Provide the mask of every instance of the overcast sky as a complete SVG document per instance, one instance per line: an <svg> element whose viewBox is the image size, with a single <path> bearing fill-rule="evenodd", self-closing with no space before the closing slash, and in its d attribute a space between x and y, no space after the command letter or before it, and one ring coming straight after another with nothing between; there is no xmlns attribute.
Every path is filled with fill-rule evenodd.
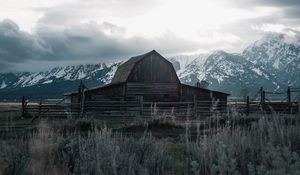
<svg viewBox="0 0 300 175"><path fill-rule="evenodd" d="M283 33L293 35L300 31L300 0L8 0L0 0L0 72L30 70L34 71L60 65L83 63L108 62L126 58L150 51L154 49L166 56L181 54L205 53L220 49L230 52L239 52L250 43L271 32Z"/></svg>

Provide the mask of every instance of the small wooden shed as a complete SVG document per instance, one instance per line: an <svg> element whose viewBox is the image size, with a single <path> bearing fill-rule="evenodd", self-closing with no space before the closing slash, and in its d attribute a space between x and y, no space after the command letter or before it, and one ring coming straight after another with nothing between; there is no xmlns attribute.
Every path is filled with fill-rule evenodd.
<svg viewBox="0 0 300 175"><path fill-rule="evenodd" d="M133 57L118 67L118 68L111 82L107 85L86 89L81 93L77 91L65 94L65 96L70 97L73 106L78 106L78 103L84 99L84 104L91 104L84 109L87 111L103 111L103 102L107 102L106 104L107 108L116 109L128 110L127 106L123 104L129 104L137 99L137 107L144 109L144 105L157 103L158 104L173 104L173 107L180 106L180 103L185 104L184 102L189 102L194 104L194 109L198 109L198 103L195 105L195 101L206 103L205 106L211 107L215 101L219 104L216 105L223 110L226 108L227 101L227 97L229 94L184 84L181 83L171 63L157 52L154 50L145 54ZM115 103L111 106L107 105L111 102L116 102L119 101L119 105ZM80 93L85 97L81 97Z"/></svg>

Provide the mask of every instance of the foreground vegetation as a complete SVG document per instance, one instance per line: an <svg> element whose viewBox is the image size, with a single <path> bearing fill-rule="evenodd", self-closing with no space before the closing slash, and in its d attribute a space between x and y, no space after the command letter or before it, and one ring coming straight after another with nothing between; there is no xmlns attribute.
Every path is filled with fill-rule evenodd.
<svg viewBox="0 0 300 175"><path fill-rule="evenodd" d="M5 174L47 174L51 175L58 174L133 174L232 174L267 175L300 174L300 128L297 116L277 115L265 115L259 114L248 117L231 114L227 116L216 116L209 118L205 124L196 121L179 124L170 120L166 120L162 117L153 119L147 122L137 121L130 125L119 129L110 129L104 124L88 118L82 119L69 119L63 122L58 122L47 120L41 120L36 131L19 136L0 140L0 173ZM173 131L175 135L164 134ZM160 132L163 136L158 137Z"/></svg>

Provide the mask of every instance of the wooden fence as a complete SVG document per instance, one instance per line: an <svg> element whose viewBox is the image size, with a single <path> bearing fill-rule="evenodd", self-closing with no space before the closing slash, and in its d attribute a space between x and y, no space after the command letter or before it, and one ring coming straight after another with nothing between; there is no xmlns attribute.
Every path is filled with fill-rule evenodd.
<svg viewBox="0 0 300 175"><path fill-rule="evenodd" d="M63 117L71 116L82 117L83 115L109 117L131 117L133 116L148 117L160 115L182 117L195 117L199 118L219 114L228 113L234 111L239 113L248 114L260 112L265 113L280 113L295 114L300 112L300 102L292 98L292 93L300 92L300 88L293 88L289 87L286 92L269 92L261 88L255 96L251 99L247 96L246 100L220 101L204 101L195 97L193 101L159 102L147 102L143 100L142 96L138 97L127 97L126 99L123 97L98 97L93 100L86 100L83 95L77 103L72 102L65 99L58 101L45 101L41 100L34 103L29 103L25 97L22 98L22 115L26 117L26 115L36 117L50 116ZM271 95L276 94L286 95L285 99L277 100L271 100Z"/></svg>
<svg viewBox="0 0 300 175"><path fill-rule="evenodd" d="M249 95L248 97L247 95L246 100L242 101L231 102L231 106L233 106L241 112L248 114L256 112L271 113L277 113L294 114L299 113L300 109L300 88L292 87L288 87L286 92L281 91L281 92L266 91L262 86L257 93L250 99Z"/></svg>
<svg viewBox="0 0 300 175"><path fill-rule="evenodd" d="M84 115L99 117L120 117L124 116L129 117L138 116L143 117L147 117L163 115L165 116L188 117L203 117L214 114L219 113L227 113L227 108L223 105L227 102L216 102L196 100L192 102L145 102L142 97L137 98L130 100L124 101L120 96L119 100L109 100L105 99L92 101L86 101L82 107L82 103L71 103L65 100L49 102L42 101L27 103L26 105L26 99L22 104L22 115L25 117L29 116L32 117L46 117L50 116L59 117L66 117L71 116L80 117Z"/></svg>
<svg viewBox="0 0 300 175"><path fill-rule="evenodd" d="M85 103L84 108L80 109L79 104L72 104L68 102L52 103L31 103L27 104L23 112L25 116L28 115L32 117L47 117L51 116L58 117L66 117L71 116L80 117L84 115L99 117L133 117L138 116L142 117L161 116L174 116L183 118L187 117L191 118L195 117L200 118L217 114L221 114L235 112L246 114L257 113L279 113L294 114L299 113L300 106L298 102L294 102L289 104L278 102L267 102L262 105L259 101L235 102L214 102L197 100L193 102L144 102L139 99L129 101L125 101L121 100L117 101L94 101ZM219 103L227 104L226 108Z"/></svg>

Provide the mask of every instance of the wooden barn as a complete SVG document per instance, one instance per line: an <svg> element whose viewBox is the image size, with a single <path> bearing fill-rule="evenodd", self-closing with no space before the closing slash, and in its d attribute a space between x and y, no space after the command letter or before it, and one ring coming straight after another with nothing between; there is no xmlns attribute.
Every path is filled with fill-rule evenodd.
<svg viewBox="0 0 300 175"><path fill-rule="evenodd" d="M65 96L70 98L73 110L78 109L82 112L102 115L125 114L123 115L134 114L148 115L156 110L156 112L160 110L168 113L169 112L181 114L187 112L192 115L198 115L202 112L211 112L212 107L221 111L226 111L227 97L229 94L202 88L200 87L183 84L179 81L178 77L171 63L157 52L154 50L145 54L131 58L123 64L119 66L110 84L102 86L90 88L86 88L82 85L78 91L65 94Z"/></svg>

